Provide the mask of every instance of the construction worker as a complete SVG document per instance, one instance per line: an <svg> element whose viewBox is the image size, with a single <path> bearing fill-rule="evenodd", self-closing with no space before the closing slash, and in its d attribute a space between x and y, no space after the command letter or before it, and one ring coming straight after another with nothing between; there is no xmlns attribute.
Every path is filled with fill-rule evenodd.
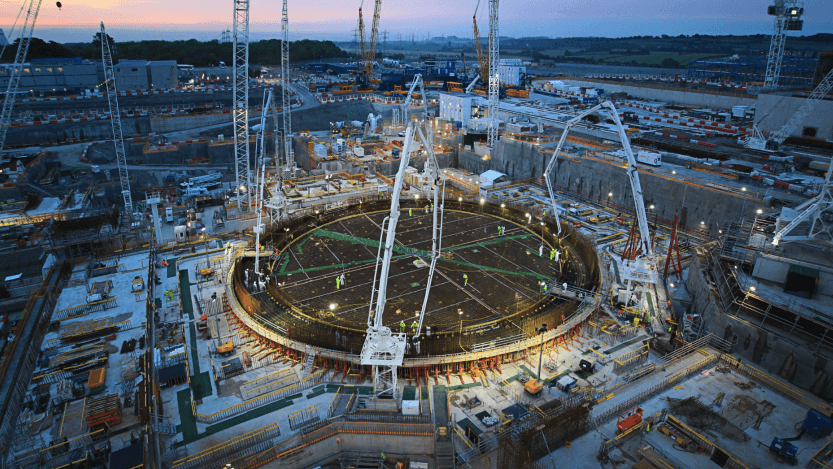
<svg viewBox="0 0 833 469"><path fill-rule="evenodd" d="M406 328L406 324L405 324L403 319L400 323L400 332L404 332Z"/></svg>
<svg viewBox="0 0 833 469"><path fill-rule="evenodd" d="M560 252L557 248L555 251L555 261L558 262L559 262L560 256Z"/></svg>
<svg viewBox="0 0 833 469"><path fill-rule="evenodd" d="M541 293L546 293L547 291L547 285L545 281L541 281L540 283L541 287Z"/></svg>
<svg viewBox="0 0 833 469"><path fill-rule="evenodd" d="M411 326L412 334L416 334L416 333L418 326L418 322L415 320L414 320Z"/></svg>
<svg viewBox="0 0 833 469"><path fill-rule="evenodd" d="M426 214L430 213L429 212L429 205L426 205L424 208Z"/></svg>
<svg viewBox="0 0 833 469"><path fill-rule="evenodd" d="M339 279L341 284L346 284L346 278L344 274L345 273L342 273Z"/></svg>
<svg viewBox="0 0 833 469"><path fill-rule="evenodd" d="M544 246L542 245L540 245L539 248L539 257L543 257L543 250Z"/></svg>
<svg viewBox="0 0 833 469"><path fill-rule="evenodd" d="M467 286L468 278L467 274L463 274L464 286Z"/></svg>
<svg viewBox="0 0 833 469"><path fill-rule="evenodd" d="M336 287L338 291L340 288L341 283L341 279L340 277L336 277Z"/></svg>
<svg viewBox="0 0 833 469"><path fill-rule="evenodd" d="M409 209L409 216L413 216L413 212L412 209Z"/></svg>
<svg viewBox="0 0 833 469"><path fill-rule="evenodd" d="M556 251L555 249L551 249L550 252L550 260L554 260L555 258Z"/></svg>

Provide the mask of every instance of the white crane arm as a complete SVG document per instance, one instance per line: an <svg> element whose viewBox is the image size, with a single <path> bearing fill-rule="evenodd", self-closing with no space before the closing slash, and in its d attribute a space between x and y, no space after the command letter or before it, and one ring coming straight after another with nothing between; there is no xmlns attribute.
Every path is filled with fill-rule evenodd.
<svg viewBox="0 0 833 469"><path fill-rule="evenodd" d="M476 84L481 77L479 73L467 87L465 90L466 95L467 94L471 93Z"/></svg>
<svg viewBox="0 0 833 469"><path fill-rule="evenodd" d="M442 235L442 217L444 206L444 196L441 200L439 196L441 190L440 185L440 168L433 150L433 136L430 126L427 126L425 136L421 129L417 128L418 135L423 144L423 146L427 152L430 171L429 176L433 184L433 208L432 251L429 271L423 303L419 315L419 319L418 326L414 334L414 338L421 335L427 305L437 261L440 256ZM444 194L444 186L445 182L443 179L442 190Z"/></svg>
<svg viewBox="0 0 833 469"><path fill-rule="evenodd" d="M565 127L557 146L551 157L549 162L544 172L544 175L550 199L553 214L556 220L557 232L557 236L561 234L561 228L559 215L556 207L554 193L552 187L552 181L550 178L550 174L554 168L557 157L566 139L567 134L572 126L581 121L584 117L597 111L602 108L602 104L597 104L568 121L565 125Z"/></svg>
<svg viewBox="0 0 833 469"><path fill-rule="evenodd" d="M427 102L425 94L424 85L421 74L416 74L413 80L409 89L408 94L405 101L403 105L403 111L404 121L406 125L409 120L409 109L410 103L412 99L412 95L416 89L417 86L419 86L420 91L423 102L423 115L427 114Z"/></svg>
<svg viewBox="0 0 833 469"><path fill-rule="evenodd" d="M405 170L408 165L411 149L414 139L414 124L408 124L400 158L400 165L394 181L391 197L391 207L386 234L381 269L379 276L377 293L374 313L372 296L370 305L371 309L368 319L368 325L371 330L379 331L384 325L382 321L386 300L386 291L397 225L400 213L399 208L400 193L403 185Z"/></svg>
<svg viewBox="0 0 833 469"><path fill-rule="evenodd" d="M259 266L260 244L260 236L265 227L262 222L263 204L263 192L265 184L265 148L266 122L273 98L273 92L272 88L268 88L265 93L261 116L261 123L251 128L259 133L259 147L258 157L262 167L261 174L261 180L259 184L258 207L258 214L257 223L253 229L256 235L255 252L255 263L254 270L256 274L260 275Z"/></svg>
<svg viewBox="0 0 833 469"><path fill-rule="evenodd" d="M614 122L617 127L621 142L628 161L628 165L627 172L632 192L640 233L640 241L644 255L649 258L653 256L653 252L651 247L650 236L644 204L643 193L640 182L636 162L628 138L620 119L616 108L613 103L606 101L601 104L609 109Z"/></svg>

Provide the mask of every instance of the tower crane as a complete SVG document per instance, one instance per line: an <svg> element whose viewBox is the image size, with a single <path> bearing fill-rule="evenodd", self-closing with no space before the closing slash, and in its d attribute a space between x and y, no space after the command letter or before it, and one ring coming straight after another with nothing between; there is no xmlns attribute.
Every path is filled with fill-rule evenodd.
<svg viewBox="0 0 833 469"><path fill-rule="evenodd" d="M7 131L11 124L12 111L19 86L21 75L31 41L35 24L41 3L41 0L30 0L23 26L20 33L20 40L14 62L11 69L11 73L0 117L0 153L3 150Z"/></svg>
<svg viewBox="0 0 833 469"><path fill-rule="evenodd" d="M758 129L754 127L754 134L745 141L745 147L760 150L771 150L775 151L779 150L781 145L811 113L820 100L822 100L833 88L833 70L830 70L795 112L780 129L770 135L769 139L765 139ZM764 119L762 118L759 123Z"/></svg>
<svg viewBox="0 0 833 469"><path fill-rule="evenodd" d="M387 299L386 293L396 231L400 210L399 202L405 174L414 140L414 123L408 123L402 149L400 164L392 190L390 215L383 220L372 291L370 300L367 324L368 324L366 339L361 352L361 364L373 366L374 386L374 394L379 397L396 397L397 367L402 365L407 339L405 333L394 333L382 320ZM374 294L376 298L374 305Z"/></svg>
<svg viewBox="0 0 833 469"><path fill-rule="evenodd" d="M251 175L249 155L248 100L249 28L249 0L234 0L233 49L234 53L233 76L233 113L235 157L235 171L238 209L243 210L244 197L241 191L245 190L247 206L251 206Z"/></svg>
<svg viewBox="0 0 833 469"><path fill-rule="evenodd" d="M488 87L488 108L489 118L487 134L487 145L490 149L494 150L497 144L499 129L498 113L499 105L499 76L498 72L499 52L499 34L498 30L499 22L499 0L489 0L489 28Z"/></svg>
<svg viewBox="0 0 833 469"><path fill-rule="evenodd" d="M784 51L786 36L786 31L799 31L803 29L803 21L801 18L804 11L803 2L794 0L775 0L773 5L768 6L767 11L768 15L775 17L774 28L767 60L767 66L765 80L763 87L764 90L773 90L777 88Z"/></svg>
<svg viewBox="0 0 833 469"><path fill-rule="evenodd" d="M105 80L111 118L111 124L114 142L122 195L127 213L132 217L132 199L129 181L126 158L126 154L124 146L120 112L118 102L118 94L116 86L113 60L109 43L103 22L100 24L100 40L102 49L103 65L105 76Z"/></svg>
<svg viewBox="0 0 833 469"><path fill-rule="evenodd" d="M288 18L287 0L283 0L283 5L281 26L282 30L281 53L281 77L282 99L283 133L284 158L283 165L283 171L289 173L294 163L294 152L292 148L291 109L289 62ZM281 169L276 163L276 171L281 173ZM284 174L278 174L279 181ZM264 107L264 114L268 108Z"/></svg>
<svg viewBox="0 0 833 469"><path fill-rule="evenodd" d="M556 205L552 184L554 176L555 163L571 128L585 117L602 109L606 110L615 123L628 162L627 173L633 198L639 233L639 246L634 251L641 250L635 259L629 259L623 267L622 278L627 281L627 297L633 289L635 283L642 286L643 294L648 284L656 283L656 273L654 256L644 203L643 194L636 163L627 135L619 117L618 112L614 104L608 101L604 101L582 112L568 121L544 173L553 214L556 221L558 237L561 233L560 219Z"/></svg>

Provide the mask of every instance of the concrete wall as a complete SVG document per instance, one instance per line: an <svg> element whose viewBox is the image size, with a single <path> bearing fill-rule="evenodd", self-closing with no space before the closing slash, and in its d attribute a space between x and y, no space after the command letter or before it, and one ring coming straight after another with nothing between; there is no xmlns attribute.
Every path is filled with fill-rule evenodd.
<svg viewBox="0 0 833 469"><path fill-rule="evenodd" d="M618 92L625 92L631 95L640 97L647 100L654 100L664 102L672 101L679 104L726 109L740 105L752 106L758 100L754 97L746 98L682 91L636 87L636 86L602 83L586 80L563 80L565 84L573 86L584 86L604 89L605 93Z"/></svg>
<svg viewBox="0 0 833 469"><path fill-rule="evenodd" d="M95 140L112 139L112 127L109 119L74 123L64 123L15 127L8 128L6 139L6 145L26 145L30 146L47 145L64 142L69 138L85 140ZM126 138L135 135L147 135L150 130L150 119L146 116L136 118L121 118L123 134Z"/></svg>
<svg viewBox="0 0 833 469"><path fill-rule="evenodd" d="M803 98L766 94L758 95L758 104L755 114L755 123L762 132L773 132L781 128L806 99ZM792 136L801 136L804 127L813 127L817 128L816 138L833 139L833 101L827 100L820 100L816 105L813 111L793 132Z"/></svg>
<svg viewBox="0 0 833 469"><path fill-rule="evenodd" d="M231 124L233 120L232 114L212 114L208 115L154 118L150 119L150 131L160 134L171 132L182 131L211 125L224 124ZM226 133L225 138L233 138L233 133ZM224 132L218 130L213 136L216 140L216 136ZM254 117L259 115L259 113L255 113Z"/></svg>
<svg viewBox="0 0 833 469"><path fill-rule="evenodd" d="M825 399L833 399L833 364L829 358L814 352L815 345L802 341L794 336L788 339L777 333L763 329L743 319L728 315L719 306L714 292L705 279L698 256L694 256L685 284L686 289L693 299L689 312L701 314L704 320L705 330L734 344L733 355L742 358L744 362L785 380L800 388L807 390Z"/></svg>
<svg viewBox="0 0 833 469"><path fill-rule="evenodd" d="M640 178L645 206L656 205L656 216L671 221L677 214L682 227L707 229L714 237L727 222L739 220L743 213L748 215L758 208L766 208L762 203L696 185L671 180L651 174L650 169L640 166ZM584 158L578 164L569 159L559 158L555 171L555 184L589 197L600 198L628 207L633 207L632 191L624 168L602 162ZM513 179L540 178L552 153L538 151L538 146L530 143L504 139L499 142L498 149L491 160L483 161L481 157L467 150L458 150L458 167L479 174L491 169L507 174ZM613 196L607 197L611 191ZM701 221L706 223L701 227Z"/></svg>

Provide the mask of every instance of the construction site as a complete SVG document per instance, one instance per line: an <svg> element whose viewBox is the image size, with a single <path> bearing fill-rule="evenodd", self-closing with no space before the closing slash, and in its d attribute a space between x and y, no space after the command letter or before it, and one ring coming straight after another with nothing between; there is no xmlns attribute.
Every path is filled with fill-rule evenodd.
<svg viewBox="0 0 833 469"><path fill-rule="evenodd" d="M233 0L233 62L201 73L180 66L180 82L169 89L137 89L121 69L102 22L98 31L102 85L71 97L28 97L20 82L34 62L26 59L42 0L24 0L12 40L15 62L3 66L8 83L0 119L0 252L0 468L269 468L308 469L733 468L790 467L833 468L833 186L833 64L827 51L818 59L785 60L784 42L803 26L804 3L788 0L760 6L775 26L767 59L699 61L684 78L618 75L567 76L500 54L500 0L473 1L476 62L397 61L376 53L380 22L393 15L375 0L372 13L358 9L359 56L353 61L292 64L289 49L292 4L282 1L280 62L253 72L249 60L249 1ZM163 66L145 61L147 75Z"/></svg>

